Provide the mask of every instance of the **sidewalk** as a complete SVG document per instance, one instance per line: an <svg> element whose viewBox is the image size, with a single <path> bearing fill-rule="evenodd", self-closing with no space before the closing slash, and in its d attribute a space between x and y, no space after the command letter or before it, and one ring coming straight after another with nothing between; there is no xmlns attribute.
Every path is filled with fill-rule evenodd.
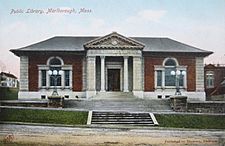
<svg viewBox="0 0 225 146"><path fill-rule="evenodd" d="M66 127L48 126L26 125L4 124L0 124L0 141L4 140L10 137L9 141L24 144L31 144L54 145L63 145L67 146L78 145L103 146L108 145L128 145L142 146L157 145L157 146L166 145L170 146L173 145L184 145L217 146L221 146L225 145L225 130L202 130L184 129L152 128L136 128L128 127L124 128L122 127L118 128L114 127Z"/></svg>

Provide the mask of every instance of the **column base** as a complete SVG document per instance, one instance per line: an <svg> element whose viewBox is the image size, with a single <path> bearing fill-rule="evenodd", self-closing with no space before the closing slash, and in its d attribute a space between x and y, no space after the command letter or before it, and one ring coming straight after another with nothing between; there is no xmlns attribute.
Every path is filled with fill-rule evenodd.
<svg viewBox="0 0 225 146"><path fill-rule="evenodd" d="M129 92L129 90L123 90L123 92Z"/></svg>
<svg viewBox="0 0 225 146"><path fill-rule="evenodd" d="M100 92L106 92L106 90L100 90Z"/></svg>
<svg viewBox="0 0 225 146"><path fill-rule="evenodd" d="M143 98L143 91L133 91L134 96L137 96L139 98Z"/></svg>
<svg viewBox="0 0 225 146"><path fill-rule="evenodd" d="M86 91L86 98L90 98L96 95L96 91Z"/></svg>

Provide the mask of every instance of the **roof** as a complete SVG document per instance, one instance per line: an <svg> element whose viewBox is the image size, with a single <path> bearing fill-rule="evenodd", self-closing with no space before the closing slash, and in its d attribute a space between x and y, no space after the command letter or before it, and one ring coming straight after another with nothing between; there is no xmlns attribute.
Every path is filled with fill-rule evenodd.
<svg viewBox="0 0 225 146"><path fill-rule="evenodd" d="M18 78L14 75L10 73L1 72L0 75L3 76L9 77L12 78L16 79Z"/></svg>
<svg viewBox="0 0 225 146"><path fill-rule="evenodd" d="M17 49L15 49L9 50L19 56L21 52L44 51L73 51L71 52L78 51L85 51L85 49L84 45L90 43L95 42L95 41L105 37L109 35L107 35L102 37L92 36L57 36L37 43L24 47ZM197 53L203 54L206 56L211 54L214 52L207 51L188 45L169 38L165 38L145 37L129 37L131 38L127 38L127 40L130 40L136 43L143 44L144 46L143 51L146 52L168 52ZM115 33L110 33L113 34Z"/></svg>

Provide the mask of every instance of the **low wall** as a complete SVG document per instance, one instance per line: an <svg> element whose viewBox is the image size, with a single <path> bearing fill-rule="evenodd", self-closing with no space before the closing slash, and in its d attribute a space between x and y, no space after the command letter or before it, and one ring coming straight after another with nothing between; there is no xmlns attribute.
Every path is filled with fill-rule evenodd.
<svg viewBox="0 0 225 146"><path fill-rule="evenodd" d="M14 101L10 101L6 100L8 101L0 101L0 105L3 106L13 106L28 107L46 107L48 106L48 102L46 101L23 101L15 100L17 101L12 100Z"/></svg>
<svg viewBox="0 0 225 146"><path fill-rule="evenodd" d="M191 101L187 103L187 108L188 106L187 112L205 113L225 113L225 101L211 101L197 102Z"/></svg>

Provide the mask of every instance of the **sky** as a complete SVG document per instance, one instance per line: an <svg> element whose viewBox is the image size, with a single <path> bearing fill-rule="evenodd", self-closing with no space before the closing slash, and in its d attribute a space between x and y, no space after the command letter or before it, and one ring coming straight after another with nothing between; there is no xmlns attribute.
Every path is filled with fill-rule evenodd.
<svg viewBox="0 0 225 146"><path fill-rule="evenodd" d="M8 50L15 49L39 42L55 36L103 36L115 31L127 37L137 36L154 37L168 37L195 47L214 52L214 54L205 58L205 63L221 64L225 64L225 0L19 0L0 0L0 71L10 72L19 77L19 58ZM62 13L54 12L49 10L58 10L64 10Z"/></svg>

